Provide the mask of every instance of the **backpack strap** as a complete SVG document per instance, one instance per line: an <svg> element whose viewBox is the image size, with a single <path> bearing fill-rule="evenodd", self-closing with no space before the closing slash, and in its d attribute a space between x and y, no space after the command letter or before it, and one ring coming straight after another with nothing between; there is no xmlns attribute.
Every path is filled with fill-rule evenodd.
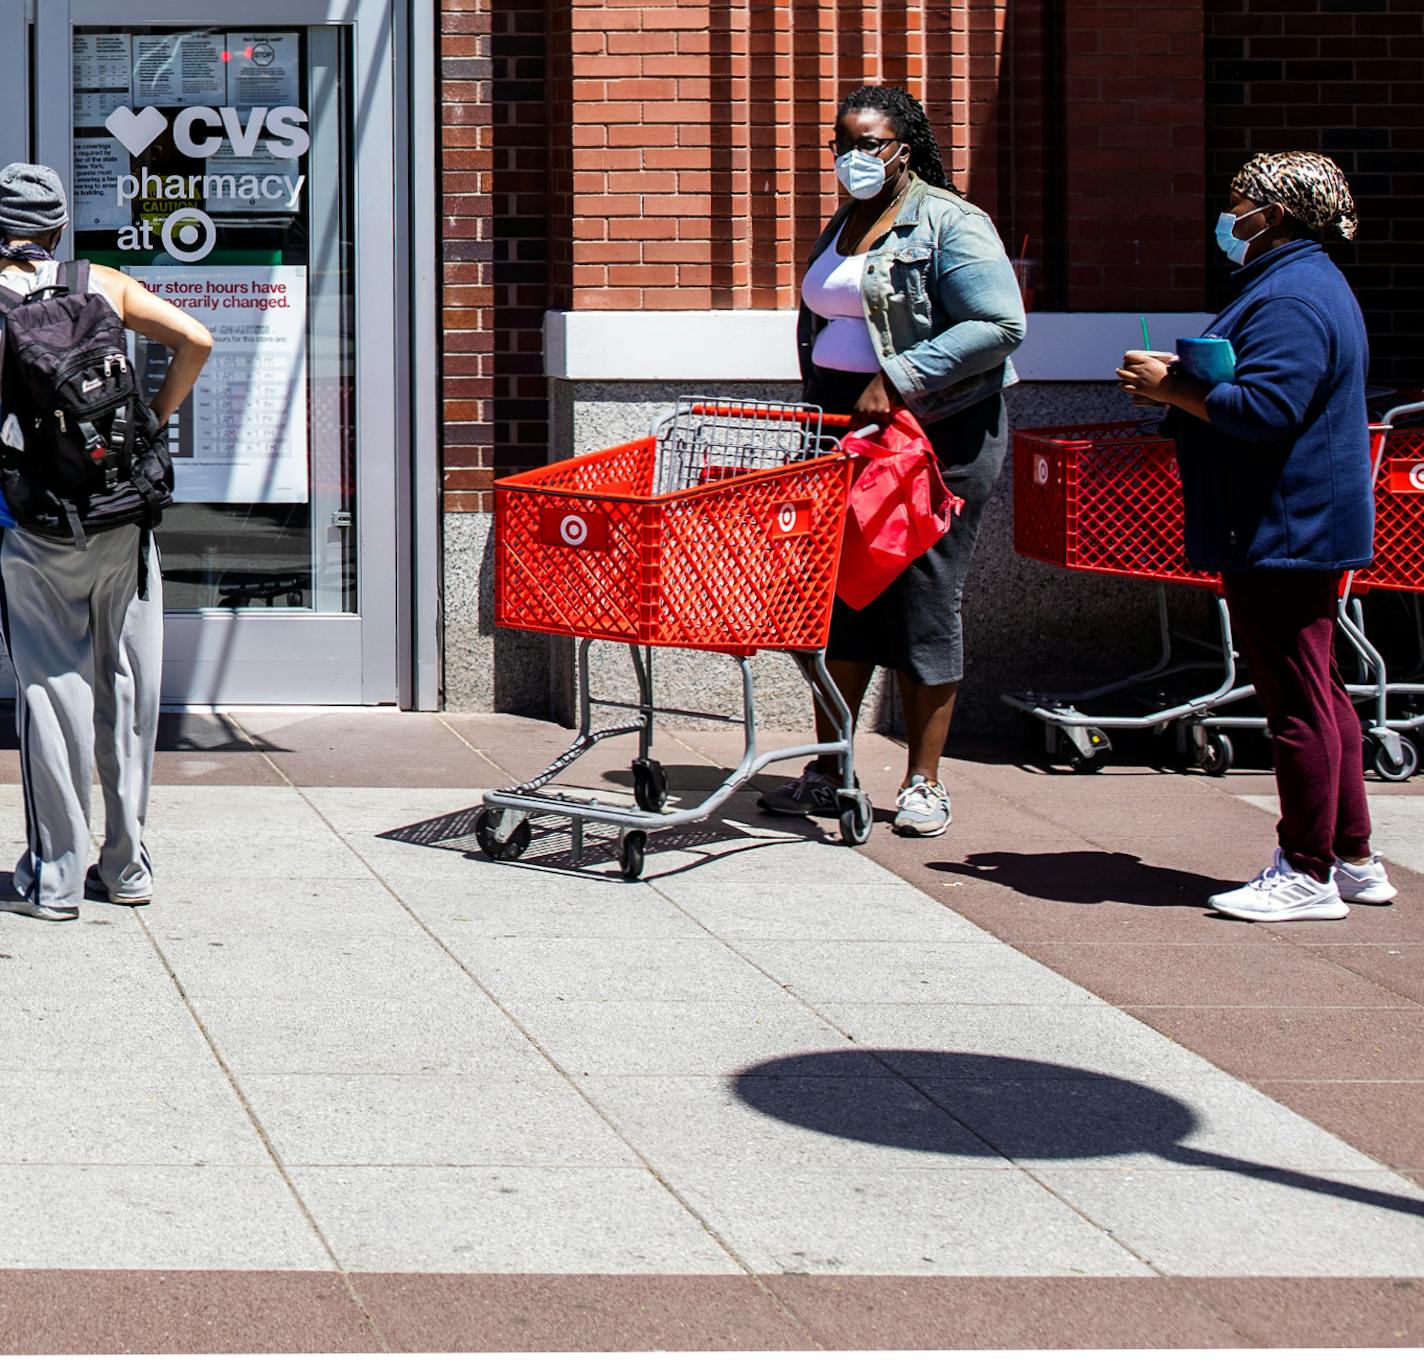
<svg viewBox="0 0 1424 1365"><path fill-rule="evenodd" d="M62 263L57 274L56 286L61 291L77 295L83 295L90 292L90 277L91 269L89 261L81 259Z"/></svg>
<svg viewBox="0 0 1424 1365"><path fill-rule="evenodd" d="M63 499L61 501L76 549L80 551L86 550L88 544L77 507L71 500Z"/></svg>
<svg viewBox="0 0 1424 1365"><path fill-rule="evenodd" d="M161 524L163 513L163 494L138 468L134 468L130 476L130 481L143 499L147 510L147 519L144 525L146 531Z"/></svg>

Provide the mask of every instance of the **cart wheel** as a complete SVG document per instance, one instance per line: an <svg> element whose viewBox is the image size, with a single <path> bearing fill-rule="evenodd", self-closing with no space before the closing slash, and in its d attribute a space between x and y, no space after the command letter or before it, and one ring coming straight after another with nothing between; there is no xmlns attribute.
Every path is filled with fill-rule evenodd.
<svg viewBox="0 0 1424 1365"><path fill-rule="evenodd" d="M646 844L646 834L644 830L633 829L627 831L622 837L619 849L619 862L623 877L630 881L637 881L642 875L645 860Z"/></svg>
<svg viewBox="0 0 1424 1365"><path fill-rule="evenodd" d="M496 833L503 812L487 807L481 811L474 830L480 847L491 859L498 861L510 861L519 859L529 846L532 835L532 828L528 819L521 819L508 837L501 840Z"/></svg>
<svg viewBox="0 0 1424 1365"><path fill-rule="evenodd" d="M1103 767L1112 747L1107 735L1096 727L1088 726L1084 732L1090 748L1086 753L1079 750L1076 743L1063 736L1059 741L1060 747L1071 752L1070 764L1075 773L1088 774L1099 772Z"/></svg>
<svg viewBox="0 0 1424 1365"><path fill-rule="evenodd" d="M1230 770L1234 761L1234 747L1229 737L1222 732L1207 732L1199 749L1197 760L1198 765L1204 774L1215 777L1223 776Z"/></svg>
<svg viewBox="0 0 1424 1365"><path fill-rule="evenodd" d="M1407 737L1400 736L1399 741L1401 753L1400 763L1396 764L1390 759L1387 751L1382 744L1377 744L1374 751L1373 766L1375 771L1382 779L1392 782L1403 782L1409 780L1419 768L1419 752L1414 743Z"/></svg>
<svg viewBox="0 0 1424 1365"><path fill-rule="evenodd" d="M873 808L869 799L862 791L854 795L840 797L839 826L843 842L849 846L863 845L869 839L873 823Z"/></svg>
<svg viewBox="0 0 1424 1365"><path fill-rule="evenodd" d="M639 808L648 812L657 813L664 810L668 792L668 784L665 771L661 763L653 759L634 758L631 765L633 777L635 800Z"/></svg>

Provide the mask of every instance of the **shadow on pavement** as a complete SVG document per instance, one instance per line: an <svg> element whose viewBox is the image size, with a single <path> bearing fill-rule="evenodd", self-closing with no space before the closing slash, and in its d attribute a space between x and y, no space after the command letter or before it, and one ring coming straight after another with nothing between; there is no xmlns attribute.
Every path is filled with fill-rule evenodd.
<svg viewBox="0 0 1424 1365"><path fill-rule="evenodd" d="M1205 907L1208 896L1240 884L1178 869L1151 865L1128 853L1097 850L1071 850L1059 852L1033 853L998 851L969 854L962 862L932 862L929 868L1003 885L1033 899L1083 905L1110 903L1162 908Z"/></svg>
<svg viewBox="0 0 1424 1365"><path fill-rule="evenodd" d="M188 712L164 712L160 715L156 748L160 752L209 753L234 752L257 753L263 752L278 753L289 751L260 737L251 736L226 715ZM18 750L18 741L14 702L0 702L0 750Z"/></svg>
<svg viewBox="0 0 1424 1365"><path fill-rule="evenodd" d="M824 1078L845 1068L826 1064L863 1057L866 1052L818 1053L779 1058L748 1069L736 1077L733 1090L745 1104L785 1123L855 1141L901 1149L981 1157L986 1146L1002 1157L1021 1164L1147 1154L1181 1165L1222 1171L1413 1216L1424 1217L1424 1200L1378 1191L1339 1180L1182 1146L1198 1126L1198 1114L1174 1097L1139 1083L1094 1071L991 1054L870 1049L869 1054L908 1084L914 1095L912 1102L888 1106L883 1086L867 1086L859 1102L844 1082L828 1088Z"/></svg>
<svg viewBox="0 0 1424 1365"><path fill-rule="evenodd" d="M649 870L641 880L651 882L695 870L713 862L785 843L836 842L833 832L808 819L780 819L774 823L744 818L748 808L734 801L723 807L723 814L696 824L648 834L649 854L686 851L703 853L697 860L666 871ZM583 820L582 838L576 833L573 821L564 816L531 816L532 837L518 863L554 872L588 873L597 867L600 878L610 875L605 865L617 861L621 828L592 818ZM380 833L379 838L459 853L470 859L487 860L474 831L483 806L476 805ZM736 847L724 847L735 840Z"/></svg>

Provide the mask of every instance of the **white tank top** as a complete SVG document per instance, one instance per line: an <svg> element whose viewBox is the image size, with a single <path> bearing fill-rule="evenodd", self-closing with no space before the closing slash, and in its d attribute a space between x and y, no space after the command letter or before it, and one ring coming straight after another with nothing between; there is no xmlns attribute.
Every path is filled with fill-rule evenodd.
<svg viewBox="0 0 1424 1365"><path fill-rule="evenodd" d="M9 268L0 271L0 285L17 294L26 295L36 290L54 285L57 280L60 263L55 261L33 261L33 272L22 269L15 263L4 262ZM113 299L100 282L97 273L90 273L90 290L105 300L117 315L118 309Z"/></svg>
<svg viewBox="0 0 1424 1365"><path fill-rule="evenodd" d="M833 240L811 264L802 282L802 299L810 311L827 322L815 337L812 358L817 367L857 373L873 374L879 371L880 365L865 316L862 295L867 253L842 256Z"/></svg>

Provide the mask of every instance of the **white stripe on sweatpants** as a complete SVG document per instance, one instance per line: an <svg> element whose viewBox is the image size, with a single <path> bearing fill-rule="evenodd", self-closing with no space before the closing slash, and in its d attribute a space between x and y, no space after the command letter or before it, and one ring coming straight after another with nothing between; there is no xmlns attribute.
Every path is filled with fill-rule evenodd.
<svg viewBox="0 0 1424 1365"><path fill-rule="evenodd" d="M92 767L96 759L107 817L99 864L104 881L112 891L138 895L151 889L152 874L142 840L151 783L161 684L163 615L158 553L150 537L147 597L138 598L139 527L128 526L89 535L86 549L7 529L0 547L0 582L3 586L4 631L18 686L17 713L28 828L28 848L14 871L15 891L40 905L79 905L90 851L89 817Z"/></svg>

